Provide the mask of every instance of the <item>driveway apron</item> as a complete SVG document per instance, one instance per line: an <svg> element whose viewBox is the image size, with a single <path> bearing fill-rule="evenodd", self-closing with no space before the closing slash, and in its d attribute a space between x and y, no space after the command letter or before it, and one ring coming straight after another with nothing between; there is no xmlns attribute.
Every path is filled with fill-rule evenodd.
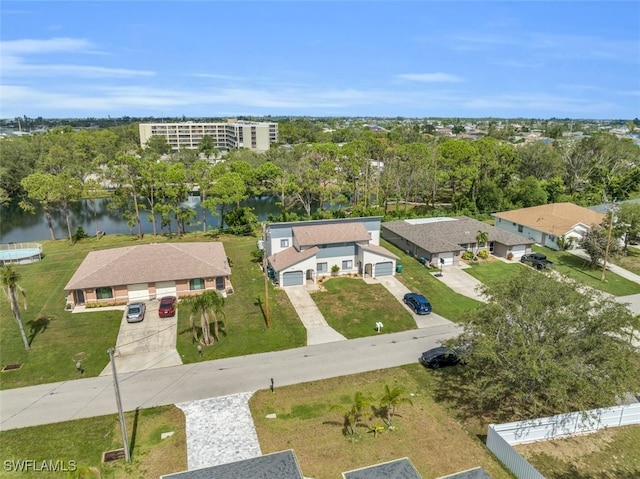
<svg viewBox="0 0 640 479"><path fill-rule="evenodd" d="M480 281L465 272L464 270L467 265L451 266L443 269L441 276L436 276L441 273L436 273L433 275L455 292L462 295L481 302L487 302L487 298L480 293L479 288L483 285Z"/></svg>
<svg viewBox="0 0 640 479"><path fill-rule="evenodd" d="M329 326L322 314L311 297L305 285L300 286L290 286L284 288L301 321L307 330L307 345L321 344L331 342L347 340L346 338Z"/></svg>
<svg viewBox="0 0 640 479"><path fill-rule="evenodd" d="M155 300L146 302L146 312L144 320L139 323L128 323L124 313L116 343L114 356L118 372L126 372L137 371L181 365L182 361L176 349L177 329L177 311L173 318L159 318L158 313L159 301ZM112 375L112 370L110 362L100 375Z"/></svg>

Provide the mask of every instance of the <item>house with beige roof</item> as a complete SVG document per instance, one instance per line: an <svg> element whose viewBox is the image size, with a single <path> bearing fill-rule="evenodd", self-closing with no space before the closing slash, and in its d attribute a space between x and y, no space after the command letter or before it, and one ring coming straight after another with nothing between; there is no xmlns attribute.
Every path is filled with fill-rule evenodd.
<svg viewBox="0 0 640 479"><path fill-rule="evenodd" d="M588 230L604 221L605 214L567 202L565 203L556 203L497 213L493 214L495 227L520 235L542 245L556 250L560 249L557 242L561 236L574 239L575 248Z"/></svg>
<svg viewBox="0 0 640 479"><path fill-rule="evenodd" d="M263 239L269 268L273 271L276 282L283 287L316 282L319 277L335 274L343 275L356 274L365 277L377 277L395 274L397 256L379 245L381 217L368 217L327 220L316 220L286 223L272 223L265 226Z"/></svg>
<svg viewBox="0 0 640 479"><path fill-rule="evenodd" d="M469 251L475 253L480 250L485 249L495 256L517 258L529 252L534 241L525 239L518 235L504 231L468 217L455 217L416 218L382 223L381 228L382 238L388 241L412 256L419 259L425 264L450 266L459 264L463 251ZM477 245L478 230L487 233L488 241Z"/></svg>
<svg viewBox="0 0 640 479"><path fill-rule="evenodd" d="M75 305L103 304L123 304L134 301L144 301L171 295L179 298L198 294L207 290L217 290L224 296L233 291L230 279L231 272L226 253L221 242L195 242L193 243L170 243L139 245L90 252L78 268L64 288L67 293L67 308L72 309Z"/></svg>

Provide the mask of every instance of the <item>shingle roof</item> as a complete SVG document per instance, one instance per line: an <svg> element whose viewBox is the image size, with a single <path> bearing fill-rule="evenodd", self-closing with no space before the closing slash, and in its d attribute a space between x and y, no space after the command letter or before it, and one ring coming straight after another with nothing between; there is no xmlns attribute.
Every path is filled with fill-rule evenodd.
<svg viewBox="0 0 640 479"><path fill-rule="evenodd" d="M219 242L200 242L196 243L170 243L141 245L90 252L66 285L65 290L111 286L209 277L228 276L231 272L223 245Z"/></svg>
<svg viewBox="0 0 640 479"><path fill-rule="evenodd" d="M385 248L374 244L361 244L357 245L364 250L383 256L395 259L399 259L400 258Z"/></svg>
<svg viewBox="0 0 640 479"><path fill-rule="evenodd" d="M181 472L162 476L161 479L276 479L304 479L303 475L293 450L287 450L240 461L188 471Z"/></svg>
<svg viewBox="0 0 640 479"><path fill-rule="evenodd" d="M280 271L296 264L315 255L319 251L319 247L313 247L299 252L295 247L292 246L269 257L268 260L274 270L279 272Z"/></svg>
<svg viewBox="0 0 640 479"><path fill-rule="evenodd" d="M496 213L493 216L543 232L558 236L565 234L570 231L577 223L582 223L590 227L595 224L600 224L606 215L581 207L572 203L555 203L553 204L543 205L511 211Z"/></svg>
<svg viewBox="0 0 640 479"><path fill-rule="evenodd" d="M421 479L421 476L408 458L404 458L367 467L342 473L344 479Z"/></svg>
<svg viewBox="0 0 640 479"><path fill-rule="evenodd" d="M370 241L370 236L364 224L357 222L351 222L340 224L324 224L304 226L294 226L292 229L294 236L301 247L349 242L353 242Z"/></svg>
<svg viewBox="0 0 640 479"><path fill-rule="evenodd" d="M408 240L419 247L431 253L458 252L462 250L460 245L476 243L476 236L478 231L487 232L489 241L494 241L509 246L535 243L517 234L508 232L467 217L462 216L454 218L439 218L426 223L403 221L397 221L381 224L382 228Z"/></svg>

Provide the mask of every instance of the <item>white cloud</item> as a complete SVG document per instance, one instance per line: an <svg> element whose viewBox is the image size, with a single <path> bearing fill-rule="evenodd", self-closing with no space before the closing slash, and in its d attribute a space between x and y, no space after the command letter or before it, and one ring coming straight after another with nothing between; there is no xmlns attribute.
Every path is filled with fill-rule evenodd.
<svg viewBox="0 0 640 479"><path fill-rule="evenodd" d="M22 39L16 40L0 41L0 50L4 55L29 54L35 54L59 52L88 51L93 48L93 44L89 41L85 39L67 38L53 38L45 40L29 39Z"/></svg>
<svg viewBox="0 0 640 479"><path fill-rule="evenodd" d="M464 81L463 79L456 75L439 72L434 73L413 73L401 74L397 75L398 78L412 81L429 83L440 82L455 83Z"/></svg>
<svg viewBox="0 0 640 479"><path fill-rule="evenodd" d="M90 78L113 77L130 77L151 76L155 75L155 72L146 70L138 70L87 65L61 64L34 64L24 63L20 58L12 56L2 57L2 78L21 77L46 76L64 76Z"/></svg>

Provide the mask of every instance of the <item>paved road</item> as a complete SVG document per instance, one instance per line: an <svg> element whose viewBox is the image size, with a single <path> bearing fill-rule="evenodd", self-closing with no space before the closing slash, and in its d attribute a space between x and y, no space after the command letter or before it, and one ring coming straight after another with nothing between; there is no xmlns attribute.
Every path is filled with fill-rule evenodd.
<svg viewBox="0 0 640 479"><path fill-rule="evenodd" d="M352 340L327 343L288 350L157 369L119 374L123 406L126 411L264 389L270 386L270 378L274 378L275 387L415 363L422 352L457 334L459 330L455 323L434 321L434 325L420 329L391 334L384 334ZM117 412L112 377L102 376L15 389L0 391L0 431L109 414Z"/></svg>

